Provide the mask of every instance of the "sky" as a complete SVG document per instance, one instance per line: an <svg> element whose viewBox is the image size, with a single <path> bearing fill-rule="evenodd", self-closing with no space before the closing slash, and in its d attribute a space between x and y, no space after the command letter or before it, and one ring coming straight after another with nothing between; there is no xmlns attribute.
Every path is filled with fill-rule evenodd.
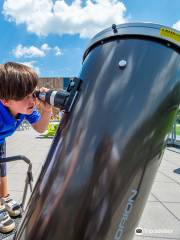
<svg viewBox="0 0 180 240"><path fill-rule="evenodd" d="M180 0L89 0L0 0L0 63L4 63L10 61L22 63L32 67L38 73L40 77L71 77L78 76L81 69L82 59L83 55L90 40L95 34L108 27L114 23L119 24L129 22L149 22L156 23L171 27L180 30Z"/></svg>

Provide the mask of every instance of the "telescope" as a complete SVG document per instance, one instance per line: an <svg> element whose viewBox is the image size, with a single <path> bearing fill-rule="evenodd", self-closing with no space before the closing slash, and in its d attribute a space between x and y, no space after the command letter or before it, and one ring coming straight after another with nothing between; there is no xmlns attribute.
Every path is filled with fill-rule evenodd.
<svg viewBox="0 0 180 240"><path fill-rule="evenodd" d="M128 240L133 239L134 234L148 197L157 171L161 161L166 144L167 137L171 129L180 101L180 32L165 26L148 23L128 23L126 24L114 25L97 34L90 42L84 54L82 66L79 76L72 81L66 91L60 91L59 95L53 94L53 96L59 96L59 107L65 110L63 120L58 129L28 204L20 226L14 238L16 240ZM43 99L54 105L53 97L49 96Z"/></svg>
<svg viewBox="0 0 180 240"><path fill-rule="evenodd" d="M49 90L46 92L40 92L40 90L38 90L34 91L33 96L44 102L46 102L54 107L62 109L67 112L70 112L76 98L82 81L81 80L77 78L73 78L70 82L67 89L66 90L62 89L58 90Z"/></svg>

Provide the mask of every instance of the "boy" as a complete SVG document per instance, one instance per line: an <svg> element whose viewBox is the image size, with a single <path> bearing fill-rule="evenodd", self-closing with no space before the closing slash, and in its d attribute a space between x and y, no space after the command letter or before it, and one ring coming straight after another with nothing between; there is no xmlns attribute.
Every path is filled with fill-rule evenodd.
<svg viewBox="0 0 180 240"><path fill-rule="evenodd" d="M13 134L23 120L23 119L27 119L34 129L40 133L44 132L47 128L50 118L52 110L50 105L42 102L42 114L40 114L35 107L35 102L36 100L33 96L33 92L37 85L38 81L38 77L36 73L30 68L24 65L10 62L0 65L0 159L6 156L5 142L5 138ZM21 212L20 206L12 199L8 192L6 170L6 163L0 163L0 228L0 232L6 233L12 231L15 226L14 220L9 217L11 216L18 216ZM46 92L49 89L41 88L40 91Z"/></svg>

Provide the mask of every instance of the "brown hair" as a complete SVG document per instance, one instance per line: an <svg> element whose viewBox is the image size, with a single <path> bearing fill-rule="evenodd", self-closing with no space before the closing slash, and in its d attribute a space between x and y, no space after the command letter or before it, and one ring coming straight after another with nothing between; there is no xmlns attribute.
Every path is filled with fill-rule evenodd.
<svg viewBox="0 0 180 240"><path fill-rule="evenodd" d="M0 99L9 100L9 99L14 100L21 100L28 95L33 92L33 91L37 85L38 81L38 75L29 67L22 64L17 63L13 62L9 62L4 64L0 65Z"/></svg>

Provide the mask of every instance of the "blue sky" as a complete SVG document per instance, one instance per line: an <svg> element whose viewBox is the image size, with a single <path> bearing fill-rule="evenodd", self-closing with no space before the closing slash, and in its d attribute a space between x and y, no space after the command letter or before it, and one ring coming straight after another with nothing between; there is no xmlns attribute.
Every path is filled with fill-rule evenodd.
<svg viewBox="0 0 180 240"><path fill-rule="evenodd" d="M28 65L34 68L41 77L66 77L77 76L81 68L82 57L88 43L95 34L103 29L112 25L112 23L118 23L143 21L157 23L175 28L180 30L180 0L151 0L147 1L143 0L83 0L21 0L0 0L0 63L11 61L20 62Z"/></svg>

